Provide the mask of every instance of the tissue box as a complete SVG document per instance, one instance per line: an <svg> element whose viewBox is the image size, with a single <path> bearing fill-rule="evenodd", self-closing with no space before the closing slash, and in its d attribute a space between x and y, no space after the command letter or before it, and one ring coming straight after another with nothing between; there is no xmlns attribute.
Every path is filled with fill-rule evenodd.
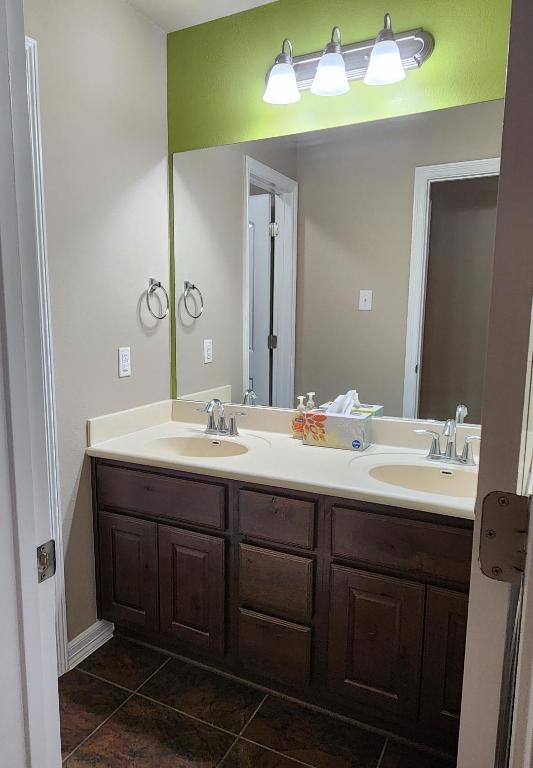
<svg viewBox="0 0 533 768"><path fill-rule="evenodd" d="M371 415L367 413L357 413L349 415L341 414L328 414L318 410L313 410L306 413L302 431L304 444L318 446L360 451L365 450L371 443Z"/></svg>
<svg viewBox="0 0 533 768"><path fill-rule="evenodd" d="M384 415L384 405L365 404L361 404L352 410L352 413L367 413L372 416L380 417Z"/></svg>

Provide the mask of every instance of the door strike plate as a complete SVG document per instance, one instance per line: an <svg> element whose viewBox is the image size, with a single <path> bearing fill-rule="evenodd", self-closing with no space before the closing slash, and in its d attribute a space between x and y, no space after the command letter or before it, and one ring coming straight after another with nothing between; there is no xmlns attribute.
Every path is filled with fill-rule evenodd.
<svg viewBox="0 0 533 768"><path fill-rule="evenodd" d="M493 491L486 496L482 505L482 514L479 556L481 571L491 579L514 584L520 584L524 570L527 547L529 516L529 497L507 492Z"/></svg>
<svg viewBox="0 0 533 768"><path fill-rule="evenodd" d="M55 541L53 539L37 547L37 560L38 582L40 583L50 578L55 575L56 569Z"/></svg>

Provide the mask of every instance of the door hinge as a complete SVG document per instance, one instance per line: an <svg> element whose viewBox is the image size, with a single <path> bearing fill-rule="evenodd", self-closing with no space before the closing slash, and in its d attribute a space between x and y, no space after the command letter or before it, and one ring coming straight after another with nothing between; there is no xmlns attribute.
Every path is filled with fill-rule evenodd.
<svg viewBox="0 0 533 768"><path fill-rule="evenodd" d="M40 583L54 576L56 571L56 564L55 541L52 539L47 542L37 547L37 560L38 582Z"/></svg>
<svg viewBox="0 0 533 768"><path fill-rule="evenodd" d="M277 335L271 334L268 337L268 349L270 350L274 350L277 348L277 344L278 340Z"/></svg>
<svg viewBox="0 0 533 768"><path fill-rule="evenodd" d="M492 491L483 499L482 510L481 532L479 554L481 570L487 576L495 580L517 584L521 582L526 559L529 518L529 497L507 492Z"/></svg>
<svg viewBox="0 0 533 768"><path fill-rule="evenodd" d="M279 224L276 222L271 222L269 225L269 235L271 238L275 238L279 235L280 229Z"/></svg>

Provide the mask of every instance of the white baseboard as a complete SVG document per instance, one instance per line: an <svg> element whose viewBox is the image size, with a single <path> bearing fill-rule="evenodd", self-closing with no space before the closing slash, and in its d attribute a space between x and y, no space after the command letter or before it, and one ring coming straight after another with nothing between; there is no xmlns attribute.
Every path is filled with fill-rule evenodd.
<svg viewBox="0 0 533 768"><path fill-rule="evenodd" d="M69 669L73 669L86 658L110 639L112 638L114 631L114 625L110 622L103 620L99 620L71 641L68 644L68 659Z"/></svg>

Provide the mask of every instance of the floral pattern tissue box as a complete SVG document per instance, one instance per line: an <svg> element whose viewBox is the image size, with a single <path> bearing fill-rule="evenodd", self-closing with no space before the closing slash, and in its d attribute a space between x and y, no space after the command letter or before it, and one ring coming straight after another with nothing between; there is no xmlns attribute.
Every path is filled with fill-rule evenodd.
<svg viewBox="0 0 533 768"><path fill-rule="evenodd" d="M336 448L357 451L363 451L371 445L371 428L372 416L367 413L357 413L349 415L339 414L328 414L318 410L313 410L305 413L302 427L303 443L309 445Z"/></svg>

